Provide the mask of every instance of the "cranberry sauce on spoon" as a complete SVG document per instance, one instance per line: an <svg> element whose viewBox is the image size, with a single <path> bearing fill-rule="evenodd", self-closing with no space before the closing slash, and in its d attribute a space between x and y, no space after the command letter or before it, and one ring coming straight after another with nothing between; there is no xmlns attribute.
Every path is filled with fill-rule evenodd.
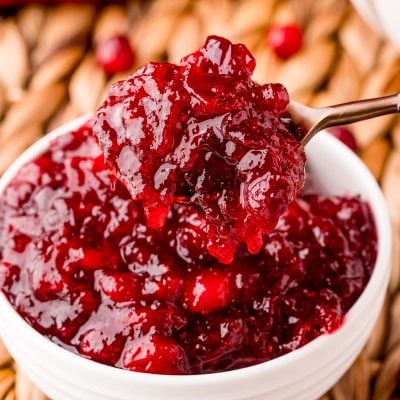
<svg viewBox="0 0 400 400"><path fill-rule="evenodd" d="M163 227L172 204L183 198L188 199L206 217L207 251L224 263L230 263L238 243L245 242L249 251L255 255L263 245L263 234L269 233L276 225L280 216L300 192L304 183L305 151L295 138L290 126L282 123L281 117L285 112L289 99L286 89L280 84L257 85L250 77L255 67L255 60L245 46L215 36L208 38L203 48L183 59L180 65L165 63L149 63L126 80L115 83L111 88L106 100L97 113L95 129L108 164L128 189L133 199L142 201L148 226Z"/></svg>

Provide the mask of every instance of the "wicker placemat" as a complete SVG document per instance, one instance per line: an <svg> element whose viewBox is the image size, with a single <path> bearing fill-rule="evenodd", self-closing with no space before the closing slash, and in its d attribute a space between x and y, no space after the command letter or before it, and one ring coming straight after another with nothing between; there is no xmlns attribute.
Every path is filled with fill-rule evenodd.
<svg viewBox="0 0 400 400"><path fill-rule="evenodd" d="M393 47L380 39L360 19L345 0L159 0L151 2L132 1L127 4L101 7L80 4L49 7L30 5L0 17L0 174L29 145L44 133L73 118L94 110L101 100L110 81L94 61L92 50L96 42L116 33L127 33L135 49L137 58L136 67L150 60L166 59L174 61L201 45L208 33L218 34L246 44L255 55L258 63L254 79L263 82L279 81L285 84L294 98L313 105L321 105L400 91L400 56ZM400 249L399 243L400 209L400 124L395 117L389 116L353 126L360 148L360 155L383 186L390 208L394 225L395 249L393 272L389 292L383 313L367 346L351 369L323 400L385 400L390 398L400 366ZM305 45L300 53L284 63L277 60L265 45L265 33L270 23L277 22L297 22L305 28ZM12 361L4 348L0 343L0 400L40 400L45 398L29 381Z"/></svg>

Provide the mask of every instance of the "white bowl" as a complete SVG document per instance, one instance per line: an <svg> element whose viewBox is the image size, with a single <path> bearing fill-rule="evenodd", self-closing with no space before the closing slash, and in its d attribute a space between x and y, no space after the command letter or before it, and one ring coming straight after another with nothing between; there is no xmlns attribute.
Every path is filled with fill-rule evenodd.
<svg viewBox="0 0 400 400"><path fill-rule="evenodd" d="M382 306L390 272L391 235L389 218L384 198L374 179L362 162L340 142L326 133L320 133L306 148L313 179L325 194L360 194L370 204L376 221L379 241L378 257L373 274L366 289L347 315L343 326L332 334L322 336L298 350L271 361L239 370L205 375L183 376L164 376L125 371L88 360L61 348L37 332L24 321L11 306L4 295L0 294L0 334L13 357L35 384L53 400L255 400L314 400L323 394L337 381L353 362L365 344L372 330ZM51 140L77 127L88 118L84 117L65 125L40 140L19 157L0 180L0 194L22 166L46 150Z"/></svg>
<svg viewBox="0 0 400 400"><path fill-rule="evenodd" d="M390 39L397 47L400 51L400 32L399 28L400 18L400 0L351 0L360 13L366 21L372 27L378 32Z"/></svg>

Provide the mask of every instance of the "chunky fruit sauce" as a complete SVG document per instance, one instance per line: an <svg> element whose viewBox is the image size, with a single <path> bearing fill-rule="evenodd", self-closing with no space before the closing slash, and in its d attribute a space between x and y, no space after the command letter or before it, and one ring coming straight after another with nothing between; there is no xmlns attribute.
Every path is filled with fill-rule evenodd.
<svg viewBox="0 0 400 400"><path fill-rule="evenodd" d="M148 227L162 227L165 223L171 207L175 202L191 202L206 218L207 246L209 253L224 263L231 263L236 247L244 241L250 253L256 254L263 247L263 234L270 232L276 225L279 218L303 188L305 156L303 148L296 139L291 125L282 122L289 99L286 89L280 84L257 84L250 79L256 62L245 46L231 43L223 38L211 36L200 50L184 58L179 65L167 63L149 63L125 80L116 83L111 87L106 100L97 113L95 129L108 164L128 189L134 199L142 202Z"/></svg>
<svg viewBox="0 0 400 400"><path fill-rule="evenodd" d="M129 192L114 176L106 164L91 128L84 126L75 132L62 136L52 143L48 151L21 169L0 198L0 287L18 312L37 330L58 344L93 360L129 370L168 374L194 374L231 370L269 360L299 348L321 334L333 331L341 325L345 314L367 285L376 257L376 234L369 207L357 198L326 198L315 195L303 196L291 203L273 232L264 238L264 244L258 255L251 255L243 244L239 246L230 265L222 264L207 252L206 220L193 206L173 205L169 210L165 224L158 229L148 227L141 203L133 201Z"/></svg>

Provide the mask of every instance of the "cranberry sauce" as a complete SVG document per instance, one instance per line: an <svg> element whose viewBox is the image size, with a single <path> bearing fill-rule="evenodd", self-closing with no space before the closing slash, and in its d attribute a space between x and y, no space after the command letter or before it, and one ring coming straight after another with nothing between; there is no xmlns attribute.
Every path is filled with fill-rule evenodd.
<svg viewBox="0 0 400 400"><path fill-rule="evenodd" d="M321 334L334 331L342 323L345 313L357 299L369 280L376 257L376 234L368 206L357 198L325 198L315 195L304 196L291 203L274 231L265 237L265 243L258 255L250 255L243 244L239 246L231 265L221 264L207 252L207 223L202 213L191 206L172 205L162 229L148 228L141 203L133 201L125 185L113 179L90 127L85 126L54 141L47 152L21 169L0 198L0 287L15 308L29 324L58 344L96 361L130 370L169 374L188 374L224 371L260 363L297 349Z"/></svg>
<svg viewBox="0 0 400 400"><path fill-rule="evenodd" d="M280 84L258 85L250 79L255 66L255 60L244 45L231 43L224 38L209 37L203 48L183 59L180 65L165 63L149 63L125 80L116 83L111 87L106 100L97 113L95 129L108 164L129 190L133 199L142 201L148 227L163 227L171 207L175 202L191 201L206 218L207 246L209 253L224 263L230 263L238 243L245 242L250 253L256 254L263 245L262 235L271 231L281 215L300 192L304 183L304 150L295 138L292 125L281 121L289 100L287 90Z"/></svg>

